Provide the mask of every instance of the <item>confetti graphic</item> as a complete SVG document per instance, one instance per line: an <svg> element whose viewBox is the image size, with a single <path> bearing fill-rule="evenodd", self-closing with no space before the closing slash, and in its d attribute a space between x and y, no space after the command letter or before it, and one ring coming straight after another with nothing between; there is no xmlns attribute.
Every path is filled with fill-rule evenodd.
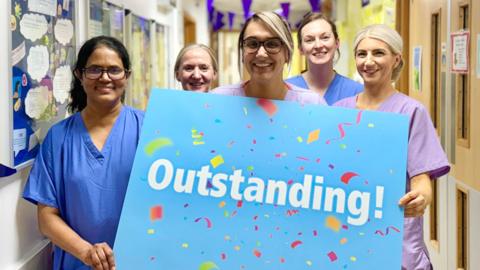
<svg viewBox="0 0 480 270"><path fill-rule="evenodd" d="M250 270L369 269L373 270L401 268L401 255L403 235L403 209L396 204L404 194L408 129L408 118L395 115L288 102L188 92L184 91L152 90L134 163L117 232L114 249L117 269L177 269L208 270L227 269Z"/></svg>

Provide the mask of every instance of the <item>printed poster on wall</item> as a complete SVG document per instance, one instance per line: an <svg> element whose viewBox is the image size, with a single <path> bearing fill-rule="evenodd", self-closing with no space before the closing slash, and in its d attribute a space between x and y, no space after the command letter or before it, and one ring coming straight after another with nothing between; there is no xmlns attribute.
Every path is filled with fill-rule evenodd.
<svg viewBox="0 0 480 270"><path fill-rule="evenodd" d="M117 269L388 269L400 269L401 264L403 225L403 210L397 204L405 190L408 117L394 114L300 104L290 102L154 89L150 99L123 208L114 248Z"/></svg>
<svg viewBox="0 0 480 270"><path fill-rule="evenodd" d="M421 86L422 86L421 82L422 74L421 70L422 64L421 66L422 60L422 46L418 46L413 48L413 71L414 89L417 91L421 91Z"/></svg>
<svg viewBox="0 0 480 270"><path fill-rule="evenodd" d="M476 60L477 58L476 65L476 77L480 79L480 34L477 34L477 55Z"/></svg>
<svg viewBox="0 0 480 270"><path fill-rule="evenodd" d="M452 66L451 71L454 73L460 73L465 74L469 72L469 43L470 35L468 31L461 31L459 32L451 33L452 55Z"/></svg>
<svg viewBox="0 0 480 270"><path fill-rule="evenodd" d="M75 39L74 35L75 21L75 0L41 0L15 1L11 0L11 6L10 23L12 47L11 57L12 61L12 75L13 129L12 134L13 140L13 165L18 166L34 158L39 148L39 144L52 124L64 118L66 114L66 109L72 76L71 67L74 63L75 57Z"/></svg>

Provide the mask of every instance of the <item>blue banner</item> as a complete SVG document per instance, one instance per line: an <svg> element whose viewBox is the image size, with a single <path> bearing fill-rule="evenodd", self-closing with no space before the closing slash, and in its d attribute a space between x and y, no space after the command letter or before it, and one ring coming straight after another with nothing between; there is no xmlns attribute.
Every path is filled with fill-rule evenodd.
<svg viewBox="0 0 480 270"><path fill-rule="evenodd" d="M304 105L291 102L154 89L151 95L125 200L114 249L118 269L200 269L400 269L401 262L403 227L403 209L398 206L398 200L405 194L408 117L400 115L312 105Z"/></svg>

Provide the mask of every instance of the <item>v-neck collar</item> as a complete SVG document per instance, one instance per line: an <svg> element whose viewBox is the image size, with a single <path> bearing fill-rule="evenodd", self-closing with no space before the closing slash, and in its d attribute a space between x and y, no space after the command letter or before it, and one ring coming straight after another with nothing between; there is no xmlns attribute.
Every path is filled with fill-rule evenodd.
<svg viewBox="0 0 480 270"><path fill-rule="evenodd" d="M116 119L114 124L110 131L101 151L96 147L91 138L90 134L79 111L76 116L79 118L80 126L83 131L81 136L84 143L94 158L103 163L104 158L108 155L111 149L111 142L118 133L117 131L120 120L123 116L124 111L124 107L123 105L119 114Z"/></svg>
<svg viewBox="0 0 480 270"><path fill-rule="evenodd" d="M375 111L385 111L385 107L389 108L388 107L388 105L399 93L400 92L396 91L388 97L383 102L382 101L378 107ZM357 107L358 97L359 99L359 94L357 94L353 100L355 110L356 109L360 109Z"/></svg>

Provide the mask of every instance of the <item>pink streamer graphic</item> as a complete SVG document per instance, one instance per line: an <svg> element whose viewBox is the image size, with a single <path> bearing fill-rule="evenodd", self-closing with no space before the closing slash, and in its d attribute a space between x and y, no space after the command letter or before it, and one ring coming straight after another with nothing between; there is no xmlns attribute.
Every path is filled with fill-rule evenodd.
<svg viewBox="0 0 480 270"><path fill-rule="evenodd" d="M340 137L332 139L327 140L326 143L326 144L330 144L331 142L331 141L335 140L339 140L344 138L346 133L345 132L344 128L342 127L345 126L349 126L353 124L350 123L342 123L338 125L338 129L340 133Z"/></svg>
<svg viewBox="0 0 480 270"><path fill-rule="evenodd" d="M382 236L385 236L389 234L389 230L390 228L396 232L398 232L396 233L400 232L400 230L394 226L391 226L387 227L385 234L384 232L380 230L376 230L375 233L376 234L378 234Z"/></svg>
<svg viewBox="0 0 480 270"><path fill-rule="evenodd" d="M208 229L212 228L212 223L210 219L206 217L200 217L196 219L195 218L195 222L198 223L201 219L202 221L202 219L206 221L207 227L208 228L210 228Z"/></svg>

